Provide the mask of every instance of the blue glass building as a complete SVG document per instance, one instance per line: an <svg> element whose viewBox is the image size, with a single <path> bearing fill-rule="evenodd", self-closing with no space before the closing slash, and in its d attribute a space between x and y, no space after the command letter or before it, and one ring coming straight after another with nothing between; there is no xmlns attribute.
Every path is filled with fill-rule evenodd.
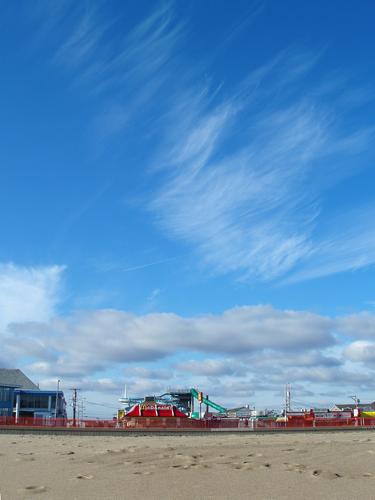
<svg viewBox="0 0 375 500"><path fill-rule="evenodd" d="M67 418L66 407L66 403L63 392L59 390L42 390L35 384L19 369L10 369L0 368L0 416L15 416L17 420L20 417L43 418Z"/></svg>
<svg viewBox="0 0 375 500"><path fill-rule="evenodd" d="M66 403L63 391L35 390L14 389L14 406L13 413L16 418L22 417L49 418L67 418L66 407Z"/></svg>
<svg viewBox="0 0 375 500"><path fill-rule="evenodd" d="M12 416L13 414L14 395L15 387L13 386L0 384L0 417L7 416Z"/></svg>

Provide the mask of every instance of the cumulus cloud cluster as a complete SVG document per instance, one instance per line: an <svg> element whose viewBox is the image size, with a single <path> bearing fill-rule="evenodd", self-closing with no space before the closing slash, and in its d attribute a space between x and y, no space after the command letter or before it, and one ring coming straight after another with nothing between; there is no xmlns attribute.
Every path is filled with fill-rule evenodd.
<svg viewBox="0 0 375 500"><path fill-rule="evenodd" d="M1 263L0 268L0 339L3 345L0 354L0 365L5 366L14 364L18 358L10 346L16 341L17 335L11 331L12 325L21 324L32 321L47 323L56 314L56 307L61 295L61 277L64 266L27 267L17 266L12 263ZM42 355L44 346L32 341L36 355ZM27 344L23 348L27 353Z"/></svg>
<svg viewBox="0 0 375 500"><path fill-rule="evenodd" d="M9 265L0 266L0 309L4 312L1 333L3 346L1 363L21 366L32 376L46 386L52 386L57 377L90 391L119 392L124 381L128 381L135 391L161 392L169 386L205 385L212 394L219 393L229 399L258 391L277 393L286 381L301 385L300 393L313 394L333 386L356 387L368 392L374 388L373 362L375 358L375 315L368 312L339 317L324 316L307 311L281 310L268 305L251 305L231 308L220 314L207 314L185 317L172 313L158 313L138 315L127 311L108 309L76 312L70 315L59 315L56 309L63 267L26 268Z"/></svg>
<svg viewBox="0 0 375 500"><path fill-rule="evenodd" d="M276 310L269 306L246 306L228 310L220 315L206 315L185 318L172 313L161 313L138 316L127 312L115 310L99 310L76 314L71 317L54 319L48 323L25 323L14 325L11 329L17 336L17 341L12 348L21 352L26 344L29 353L33 342L44 343L44 361L33 367L44 371L58 369L63 374L101 370L113 363L140 362L155 361L182 352L238 356L267 351L296 353L330 346L336 344L332 332L332 320L306 312Z"/></svg>

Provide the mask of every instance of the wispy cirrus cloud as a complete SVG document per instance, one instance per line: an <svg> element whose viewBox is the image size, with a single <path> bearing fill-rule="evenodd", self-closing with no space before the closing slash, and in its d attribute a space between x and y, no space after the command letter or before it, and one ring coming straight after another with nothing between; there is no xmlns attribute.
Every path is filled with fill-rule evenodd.
<svg viewBox="0 0 375 500"><path fill-rule="evenodd" d="M86 97L93 103L95 116L91 125L91 130L100 140L106 140L121 133L139 118L139 114L146 115L154 108L159 110L158 101L154 101L154 97L162 88L166 99L176 72L176 49L184 38L185 21L176 16L176 4L172 1L163 1L147 11L138 8L119 10L109 2L84 2L78 3L71 0L64 0L58 6L40 3L33 9L31 17L33 21L37 20L39 28L34 40L41 50L47 39L52 51L48 55L53 66L64 73L67 78L67 84L75 89L85 90Z"/></svg>
<svg viewBox="0 0 375 500"><path fill-rule="evenodd" d="M201 263L213 273L234 273L237 279L291 281L315 278L371 265L375 260L372 240L371 222L354 224L355 230L343 230L348 224L351 209L342 201L344 214L340 231L336 228L332 216L324 211L324 201L341 181L351 175L364 175L371 163L359 161L362 153L373 147L375 132L374 123L351 120L351 113L372 98L369 84L345 88L345 77L333 72L322 81L317 70L325 50L305 51L287 48L257 68L250 63L248 73L236 85L223 81L216 85L208 70L212 61L209 57L187 64L182 51L176 58L176 48L184 39L187 20L176 18L176 6L166 1L142 18L134 18L121 35L112 36L112 25L127 21L104 16L102 6L75 6L68 15L66 9L54 13L54 18L70 19L60 32L54 62L69 69L73 78L104 100L93 123L96 134L103 139L120 134L141 117L142 134L156 136L160 145L158 156L152 154L153 146L143 159L155 174L160 190L150 185L151 201L147 204L158 226L167 236L187 243L200 258ZM256 1L249 10L248 23L260 14L265 4ZM321 227L332 219L330 236L325 235ZM356 221L363 221L367 207L362 207ZM237 30L222 36L230 42ZM212 82L204 85L196 81Z"/></svg>
<svg viewBox="0 0 375 500"><path fill-rule="evenodd" d="M113 37L112 33L119 23L126 24L130 21L123 16L115 20L112 16L108 18L102 5L98 4L94 7L89 4L73 9L66 29L60 31L60 38L54 59L56 63L74 71L74 75L81 84L86 84L94 94L111 90L113 100L113 92L117 92L118 98L124 89L137 93L140 99L141 90L135 88L141 80L143 84L142 96L151 97L152 92L166 75L175 48L183 33L183 24L176 21L174 14L174 7L172 2L165 2L140 19L134 19L133 24L123 30L123 35Z"/></svg>
<svg viewBox="0 0 375 500"><path fill-rule="evenodd" d="M222 90L212 98L208 89L196 89L179 95L170 120L165 150L154 164L167 167L161 187L150 204L150 209L157 215L156 222L168 235L189 243L199 253L203 262L217 273L234 272L243 279L275 280L294 273L298 265L302 270L293 279L304 279L367 265L375 261L375 251L358 246L358 236L366 239L370 224L342 235L336 228L325 241L320 231L321 222L325 220L321 202L327 186L331 188L345 176L355 173L358 155L373 143L375 129L366 123L351 131L338 119L341 109L324 104L332 89L314 93L314 85L307 81L319 58L286 51L252 73L228 96ZM339 244L345 237L347 250L340 255ZM328 263L324 269L318 262L325 259ZM344 158L344 163L338 173L337 166ZM309 268L309 274L302 275L304 268Z"/></svg>
<svg viewBox="0 0 375 500"><path fill-rule="evenodd" d="M375 263L375 229L373 222L375 215L375 205L364 205L353 210L347 208L343 213L337 216L331 216L326 223L321 235L316 237L314 242L315 246L310 256L301 266L297 266L293 274L284 281L292 282L315 278L347 271L353 271L370 266Z"/></svg>
<svg viewBox="0 0 375 500"><path fill-rule="evenodd" d="M58 48L55 57L56 63L64 64L75 69L84 67L88 65L97 51L101 51L101 43L104 36L109 27L102 23L97 23L97 12L93 7L84 6L82 12L76 11L76 19L72 26L70 33Z"/></svg>

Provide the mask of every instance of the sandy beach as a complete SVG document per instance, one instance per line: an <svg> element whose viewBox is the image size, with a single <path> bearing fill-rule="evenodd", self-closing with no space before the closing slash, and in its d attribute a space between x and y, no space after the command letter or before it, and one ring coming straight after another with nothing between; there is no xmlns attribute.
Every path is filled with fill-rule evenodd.
<svg viewBox="0 0 375 500"><path fill-rule="evenodd" d="M260 434L232 434L151 436L56 436L34 435L0 435L0 486L1 500L26 499L128 499L132 498L165 499L279 499L322 498L339 499L374 498L375 484L375 433L371 432Z"/></svg>

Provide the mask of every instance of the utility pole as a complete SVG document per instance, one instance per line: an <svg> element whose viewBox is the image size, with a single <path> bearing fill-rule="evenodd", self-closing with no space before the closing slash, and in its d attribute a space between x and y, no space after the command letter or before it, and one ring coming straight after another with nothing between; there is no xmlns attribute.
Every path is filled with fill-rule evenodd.
<svg viewBox="0 0 375 500"><path fill-rule="evenodd" d="M357 409L360 402L359 398L355 395L353 396L349 396L350 398L354 400L356 407Z"/></svg>
<svg viewBox="0 0 375 500"><path fill-rule="evenodd" d="M59 378L57 381L56 402L55 400L55 420L57 419L58 407L59 392L60 380Z"/></svg>
<svg viewBox="0 0 375 500"><path fill-rule="evenodd" d="M359 405L360 401L356 394L352 396L348 396L355 402L355 406L354 413L353 411L355 417L359 417Z"/></svg>
<svg viewBox="0 0 375 500"><path fill-rule="evenodd" d="M286 384L285 389L285 416L287 416L287 413L291 411L291 386L290 384Z"/></svg>
<svg viewBox="0 0 375 500"><path fill-rule="evenodd" d="M77 404L78 399L77 392L81 389L75 388L70 389L73 391L72 401L73 413L73 427L77 426L76 425Z"/></svg>
<svg viewBox="0 0 375 500"><path fill-rule="evenodd" d="M82 421L85 417L85 415L84 414L86 409L85 404L86 399L85 398L81 398L80 404L77 406L79 407L78 414L78 420L82 419Z"/></svg>

